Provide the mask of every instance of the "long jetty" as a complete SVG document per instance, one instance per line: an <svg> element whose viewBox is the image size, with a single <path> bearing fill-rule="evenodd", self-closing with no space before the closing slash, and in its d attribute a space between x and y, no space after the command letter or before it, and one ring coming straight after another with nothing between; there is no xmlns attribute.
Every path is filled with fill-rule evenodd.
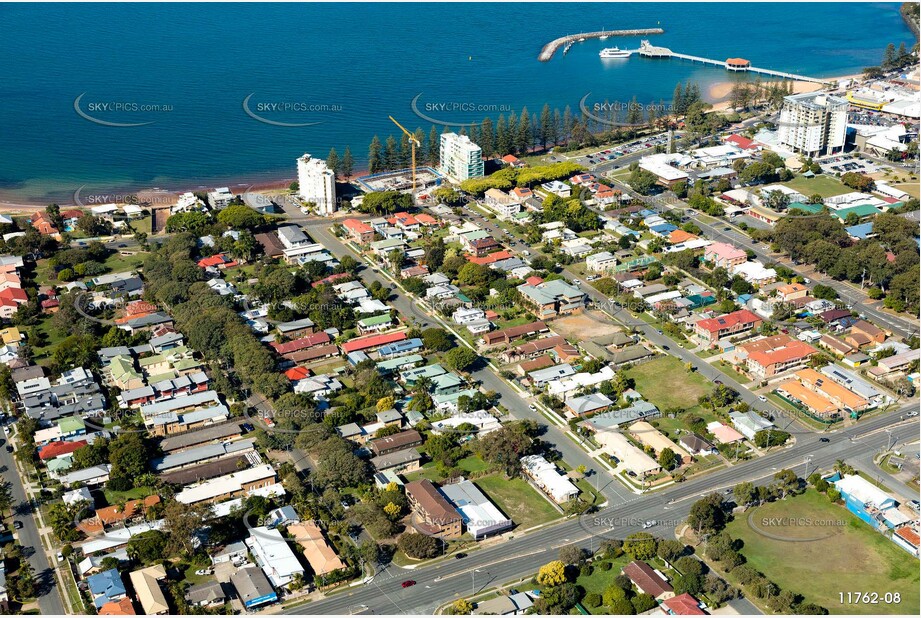
<svg viewBox="0 0 921 618"><path fill-rule="evenodd" d="M614 30L593 32L570 35L558 38L546 44L542 49L538 57L538 61L545 62L550 60L558 49L562 46L583 39L620 36L642 36L665 33L662 28L651 28L647 29Z"/></svg>
<svg viewBox="0 0 921 618"><path fill-rule="evenodd" d="M652 45L643 40L639 49L635 50L641 56L652 58L674 58L716 66L720 67L733 72L745 72L762 74L786 79L824 84L830 81L801 75L751 66L747 63L743 65L730 66L728 62L719 60L675 52L668 48Z"/></svg>

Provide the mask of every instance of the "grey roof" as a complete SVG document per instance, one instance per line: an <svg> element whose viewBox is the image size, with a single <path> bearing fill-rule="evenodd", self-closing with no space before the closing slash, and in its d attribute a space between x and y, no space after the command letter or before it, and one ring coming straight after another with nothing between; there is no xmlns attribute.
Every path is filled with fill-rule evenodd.
<svg viewBox="0 0 921 618"><path fill-rule="evenodd" d="M585 421L585 423L596 429L609 429L627 423L652 417L658 415L659 411L656 406L648 402L641 400L637 400L633 404L626 408L620 409L610 409L600 413Z"/></svg>
<svg viewBox="0 0 921 618"><path fill-rule="evenodd" d="M214 581L206 582L190 587L186 594L186 598L189 602L194 604L209 603L221 600L228 596L220 582Z"/></svg>
<svg viewBox="0 0 921 618"><path fill-rule="evenodd" d="M611 361L615 364L621 364L641 359L655 354L640 344L636 345L628 346L622 349L612 353Z"/></svg>
<svg viewBox="0 0 921 618"><path fill-rule="evenodd" d="M253 449L256 441L248 439L223 443L207 444L168 455L151 461L151 466L154 471L159 472L236 453Z"/></svg>
<svg viewBox="0 0 921 618"><path fill-rule="evenodd" d="M528 373L531 379L537 382L543 382L570 376L576 373L575 369L568 363L564 363Z"/></svg>
<svg viewBox="0 0 921 618"><path fill-rule="evenodd" d="M199 430L165 438L161 441L160 446L163 451L174 451L186 448L214 440L226 438L242 433L241 426L237 423L227 423L225 424L215 425Z"/></svg>
<svg viewBox="0 0 921 618"><path fill-rule="evenodd" d="M172 318L167 314L163 312L155 312L127 321L125 324L131 328L141 328L166 323L172 323Z"/></svg>
<svg viewBox="0 0 921 618"><path fill-rule="evenodd" d="M141 407L142 414L146 417L165 413L179 409L202 405L210 403L219 403L219 398L215 391L209 390L179 397L176 397L146 405Z"/></svg>
<svg viewBox="0 0 921 618"><path fill-rule="evenodd" d="M422 457L416 448L408 448L372 458L369 462L378 470L382 470L394 467L416 461L421 460Z"/></svg>
<svg viewBox="0 0 921 618"><path fill-rule="evenodd" d="M566 405L576 413L581 414L593 411L605 407L609 406L614 402L602 393L591 393L586 395L568 399L565 401Z"/></svg>
<svg viewBox="0 0 921 618"><path fill-rule="evenodd" d="M16 383L42 377L44 376L44 369L39 365L30 365L28 366L12 370L11 376L15 384Z"/></svg>
<svg viewBox="0 0 921 618"><path fill-rule="evenodd" d="M61 477L61 481L65 486L76 482L85 482L91 479L107 475L112 467L108 464L103 464L94 466L71 472Z"/></svg>
<svg viewBox="0 0 921 618"><path fill-rule="evenodd" d="M310 318L303 318L301 319L280 323L276 325L277 330L282 333L294 330L313 327L315 324Z"/></svg>
<svg viewBox="0 0 921 618"><path fill-rule="evenodd" d="M152 337L149 342L149 345L153 348L164 346L173 343L181 343L184 339L183 334L176 332L171 333L167 333L158 337Z"/></svg>
<svg viewBox="0 0 921 618"><path fill-rule="evenodd" d="M231 575L231 582L244 603L272 594L274 590L268 579L260 568L253 566L238 570Z"/></svg>

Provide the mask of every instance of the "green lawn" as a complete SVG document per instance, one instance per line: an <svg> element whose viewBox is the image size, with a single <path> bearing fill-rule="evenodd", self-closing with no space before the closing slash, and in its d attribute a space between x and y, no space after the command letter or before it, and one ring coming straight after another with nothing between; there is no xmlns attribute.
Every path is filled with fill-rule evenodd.
<svg viewBox="0 0 921 618"><path fill-rule="evenodd" d="M852 190L846 186L837 179L833 177L824 175L820 175L813 178L807 178L802 176L798 176L792 180L780 183L799 192L807 197L818 194L825 198L852 192Z"/></svg>
<svg viewBox="0 0 921 618"><path fill-rule="evenodd" d="M560 518L560 514L548 503L546 498L540 495L522 478L507 479L497 474L474 479L475 483L496 505L502 512L516 523L519 529L525 529Z"/></svg>
<svg viewBox="0 0 921 618"><path fill-rule="evenodd" d="M842 507L829 502L825 496L811 490L804 495L764 505L738 517L726 527L731 537L745 542L741 552L753 568L757 569L783 589L803 594L807 601L816 603L828 609L830 613L881 614L898 614L917 615L919 611L919 573L917 560ZM841 603L839 593L858 592L901 593L901 603L872 605ZM753 530L748 521L756 525L770 518L788 518L795 521L809 521L814 525L777 525L764 529L775 536L782 536L791 540L776 540ZM839 526L817 526L815 522L839 522L845 523Z"/></svg>
<svg viewBox="0 0 921 618"><path fill-rule="evenodd" d="M127 491L113 491L105 488L103 492L108 505L116 504L123 500L127 501L129 500L142 499L156 492L154 487L145 486L141 487L137 487Z"/></svg>
<svg viewBox="0 0 921 618"><path fill-rule="evenodd" d="M697 405L698 398L713 389L711 383L697 373L688 373L680 360L671 356L666 356L634 366L627 371L626 375L635 381L635 388L650 402L662 410L669 408L687 408Z"/></svg>
<svg viewBox="0 0 921 618"><path fill-rule="evenodd" d="M145 252L140 252L129 255L122 255L117 252L109 256L104 263L110 272L123 272L139 268L143 263L145 259L149 254Z"/></svg>
<svg viewBox="0 0 921 618"><path fill-rule="evenodd" d="M624 554L619 557L609 561L603 561L597 560L593 563L594 567L591 575L587 576L580 575L576 580L576 584L584 589L586 595L594 593L602 595L607 588L613 583L614 578L620 574L622 568L631 561L628 555ZM606 614L608 610L603 606L590 610L594 614ZM602 562L611 562L612 566L610 570L605 571L597 566Z"/></svg>

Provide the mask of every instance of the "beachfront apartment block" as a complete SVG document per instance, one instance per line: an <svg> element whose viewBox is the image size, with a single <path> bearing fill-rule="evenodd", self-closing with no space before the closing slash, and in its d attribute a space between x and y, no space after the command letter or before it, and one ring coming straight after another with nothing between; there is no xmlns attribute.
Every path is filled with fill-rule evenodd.
<svg viewBox="0 0 921 618"><path fill-rule="evenodd" d="M317 214L328 215L337 212L335 180L334 171L329 168L324 160L312 157L306 153L297 160L298 190L299 197L306 202L315 203Z"/></svg>
<svg viewBox="0 0 921 618"><path fill-rule="evenodd" d="M440 171L452 180L460 182L472 178L484 176L484 165L481 148L464 135L453 133L443 133L440 137Z"/></svg>
<svg viewBox="0 0 921 618"><path fill-rule="evenodd" d="M811 156L815 156L843 151L845 143L848 108L848 102L845 98L819 93L802 93L785 97L781 111L778 134L779 142L795 152Z"/></svg>

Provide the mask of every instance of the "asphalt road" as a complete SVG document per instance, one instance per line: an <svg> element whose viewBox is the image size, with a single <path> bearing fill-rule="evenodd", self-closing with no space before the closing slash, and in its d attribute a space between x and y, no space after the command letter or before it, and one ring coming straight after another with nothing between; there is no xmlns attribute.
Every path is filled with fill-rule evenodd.
<svg viewBox="0 0 921 618"><path fill-rule="evenodd" d="M14 503L12 520L22 522L22 529L14 530L24 554L34 571L38 594L38 602L42 615L60 615L66 613L56 577L45 552L40 538L35 518L34 510L28 500L14 462L13 454L6 452L7 439L4 435L2 448L0 448L0 468L3 480L10 483Z"/></svg>
<svg viewBox="0 0 921 618"><path fill-rule="evenodd" d="M849 460L884 446L889 438L882 430L910 408L885 414L836 433L830 443L820 443L817 436L801 438L796 445L759 458L720 470L700 478L671 486L661 491L631 498L592 514L566 520L562 523L474 551L462 560L449 559L411 570L391 566L366 584L328 598L284 610L285 614L349 614L368 608L379 614L428 614L442 604L458 598L468 597L478 591L533 575L541 565L555 558L559 547L575 543L590 550L597 549L605 539L622 539L629 534L643 530L643 523L654 519L659 523L650 530L660 536L670 536L673 528L685 519L695 499L715 491L724 491L743 481L770 483L775 472L790 467L801 476L832 468L837 459ZM891 429L897 445L917 437L917 422L904 422ZM402 589L401 582L410 579L417 581L416 585Z"/></svg>

